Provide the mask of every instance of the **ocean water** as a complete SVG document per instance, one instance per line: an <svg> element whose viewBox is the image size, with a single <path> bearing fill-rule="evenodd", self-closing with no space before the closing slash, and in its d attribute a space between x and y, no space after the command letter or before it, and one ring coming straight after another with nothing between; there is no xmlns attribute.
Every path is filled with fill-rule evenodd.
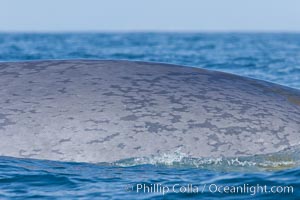
<svg viewBox="0 0 300 200"><path fill-rule="evenodd" d="M244 158L196 159L188 159L177 153L140 159L129 158L115 163L101 163L97 164L62 162L0 157L0 199L169 199L290 199L300 199L300 153L298 149L268 155ZM273 82L300 89L300 34L276 33L154 33L76 33L44 34L0 33L0 62L9 61L65 59L121 59L171 63L223 71Z"/></svg>

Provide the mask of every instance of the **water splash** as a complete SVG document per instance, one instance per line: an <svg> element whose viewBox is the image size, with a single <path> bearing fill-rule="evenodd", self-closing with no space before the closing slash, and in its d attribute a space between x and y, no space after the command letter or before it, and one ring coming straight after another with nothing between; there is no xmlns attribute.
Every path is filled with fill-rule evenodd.
<svg viewBox="0 0 300 200"><path fill-rule="evenodd" d="M153 156L124 159L110 164L117 166L128 167L142 165L153 165L175 167L189 167L205 169L220 171L269 171L287 169L296 167L300 167L300 146L296 146L274 153L250 156L234 157L227 157L205 158L206 157L199 158L195 158L189 157L184 153L182 153L179 149L172 153L170 152Z"/></svg>

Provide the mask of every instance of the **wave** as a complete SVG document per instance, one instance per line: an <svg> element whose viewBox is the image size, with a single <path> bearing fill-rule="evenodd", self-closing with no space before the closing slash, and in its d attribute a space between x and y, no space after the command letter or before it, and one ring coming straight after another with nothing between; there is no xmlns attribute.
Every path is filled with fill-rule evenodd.
<svg viewBox="0 0 300 200"><path fill-rule="evenodd" d="M35 163L40 163L37 165L44 165L43 162L50 166L62 163L73 165L73 164L78 165L79 164L108 167L110 166L115 167L122 167L126 168L143 166L147 165L181 169L192 168L223 172L248 172L271 171L275 171L299 168L300 166L300 145L299 145L274 153L249 156L233 157L203 157L197 158L189 157L178 149L174 153L168 152L153 156L129 158L120 160L113 162L90 163L80 162L66 162L50 160L44 160L29 158L20 158L0 156L1 162L3 166L12 163L18 162L30 164Z"/></svg>

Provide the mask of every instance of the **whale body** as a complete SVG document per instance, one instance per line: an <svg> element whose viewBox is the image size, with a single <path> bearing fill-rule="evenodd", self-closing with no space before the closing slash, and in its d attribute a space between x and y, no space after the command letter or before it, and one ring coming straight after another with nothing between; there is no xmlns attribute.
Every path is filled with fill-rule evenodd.
<svg viewBox="0 0 300 200"><path fill-rule="evenodd" d="M64 60L58 61L0 62L0 156L83 162L114 162L123 159L156 155L166 152L180 151L188 157L230 157L266 154L283 150L300 144L300 94L298 90L267 82L216 71L167 64L108 60Z"/></svg>

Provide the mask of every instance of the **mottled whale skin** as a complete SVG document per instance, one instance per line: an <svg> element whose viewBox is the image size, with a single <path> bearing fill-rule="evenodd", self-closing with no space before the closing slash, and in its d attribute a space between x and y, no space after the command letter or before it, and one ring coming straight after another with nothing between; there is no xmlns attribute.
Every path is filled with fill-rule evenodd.
<svg viewBox="0 0 300 200"><path fill-rule="evenodd" d="M112 162L127 158L157 155L167 152L179 151L190 157L229 157L265 154L279 151L300 144L300 94L298 90L266 82L224 73L196 68L157 63L121 61L73 60L69 61L41 61L0 63L0 156L6 156L66 161L91 162Z"/></svg>

